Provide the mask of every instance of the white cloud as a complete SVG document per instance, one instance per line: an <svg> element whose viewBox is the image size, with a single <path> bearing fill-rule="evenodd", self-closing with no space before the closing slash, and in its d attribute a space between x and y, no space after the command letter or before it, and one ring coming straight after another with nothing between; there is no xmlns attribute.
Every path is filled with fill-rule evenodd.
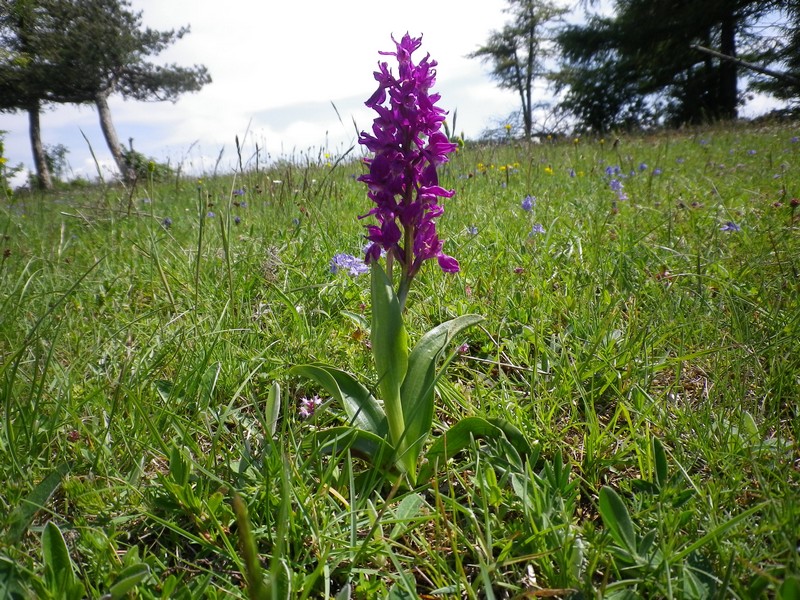
<svg viewBox="0 0 800 600"><path fill-rule="evenodd" d="M120 140L125 145L132 136L137 151L176 163L185 157L194 142L215 157L214 148L227 147L226 153L234 154L234 135L242 138L249 125L252 138L257 133L272 156L313 147L344 145L354 142L353 118L364 129L372 117L362 104L374 89L373 71L381 57L377 51L393 48L390 35L423 34L423 51L439 62L439 81L436 89L444 96L440 104L451 110L458 109L459 128L464 127L469 135L478 135L489 118L507 111L514 95L497 90L480 63L465 56L487 38L488 32L503 25L505 0L487 0L467 6L460 0L407 0L402 6L357 0L341 3L318 0L296 0L284 3L267 3L256 0L230 0L223 5L213 0L132 0L133 8L142 11L144 25L165 30L189 24L192 31L158 57L163 62L183 65L204 64L214 80L198 93L183 95L176 104L128 102L114 96L109 103ZM110 160L93 107L63 106L42 115L42 136L45 144L63 143L71 149L68 158L77 172L85 169L89 150L80 133L84 131L100 161ZM6 149L10 162L32 166L26 114L0 115L0 130L8 130ZM331 102L340 110L341 124Z"/></svg>
<svg viewBox="0 0 800 600"><path fill-rule="evenodd" d="M126 101L113 96L109 106L122 144L132 137L137 151L200 171L212 169L221 148L226 147L222 166L233 165L235 135L242 140L249 126L250 153L256 142L275 158L311 147L348 147L355 139L352 120L365 130L373 116L362 104L374 89L373 71L381 57L377 51L392 49L391 34L423 35L422 50L439 62L436 90L443 96L439 105L457 115L457 130L472 138L519 107L517 97L512 91L498 89L481 62L465 57L506 21L505 0L466 3L461 0L406 0L402 5L371 0L264 2L260 0L230 0L221 4L216 0L132 0L133 9L142 11L144 25L163 30L191 25L191 32L160 55L159 62L207 66L214 81L197 93L182 95L176 104ZM42 136L45 144L64 144L71 150L68 159L77 171L83 171L92 160L82 130L100 161L111 162L93 107L62 106L42 114ZM0 115L0 130L7 130L6 154L12 164L22 162L32 167L26 114ZM331 103L340 111L341 124Z"/></svg>

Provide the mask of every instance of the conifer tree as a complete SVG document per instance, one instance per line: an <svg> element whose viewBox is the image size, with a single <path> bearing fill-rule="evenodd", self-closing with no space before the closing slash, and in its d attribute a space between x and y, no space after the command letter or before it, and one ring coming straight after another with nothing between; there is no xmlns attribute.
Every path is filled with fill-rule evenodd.
<svg viewBox="0 0 800 600"><path fill-rule="evenodd" d="M0 0L4 6L1 12L13 16L0 21L0 33L10 49L5 57L0 57L0 110L29 110L35 157L34 120L42 106L57 103L94 104L97 109L101 127L112 155L123 177L129 181L133 176L114 127L108 103L109 96L118 93L127 98L143 101L175 101L183 93L198 90L211 80L205 66L158 65L151 60L189 32L188 26L177 30L159 31L142 26L142 12L133 11L129 0ZM36 159L40 182L46 187L42 174L47 168Z"/></svg>

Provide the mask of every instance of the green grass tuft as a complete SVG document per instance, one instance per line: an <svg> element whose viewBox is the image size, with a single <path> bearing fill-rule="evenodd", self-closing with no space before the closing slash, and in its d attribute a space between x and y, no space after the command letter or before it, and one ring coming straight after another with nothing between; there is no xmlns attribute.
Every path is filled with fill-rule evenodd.
<svg viewBox="0 0 800 600"><path fill-rule="evenodd" d="M504 419L525 438L529 453L504 438L458 439L461 450L444 464L426 466L415 490L396 485L346 448L324 453L312 443L318 430L345 423L343 408L330 401L303 420L298 400L320 393L308 380L289 375L294 365L324 363L345 368L377 390L369 343L369 278L330 273L329 262L337 251L360 255L367 202L355 153L329 160L286 162L231 177L155 182L131 191L106 186L10 198L0 205L0 535L0 595L30 599L67 584L91 597L184 598L537 597L790 598L800 586L798 437L800 429L800 147L786 128L729 127L637 137L485 146L467 143L442 170L442 184L457 189L438 225L448 253L460 260L462 272L453 276L425 267L408 295L406 323L412 343L438 323L469 313L486 319L463 335L464 346L438 385L432 444L460 418ZM54 572L54 557L74 570L74 577ZM621 180L628 200L619 200L610 179ZM526 195L537 197L531 212L520 207Z"/></svg>

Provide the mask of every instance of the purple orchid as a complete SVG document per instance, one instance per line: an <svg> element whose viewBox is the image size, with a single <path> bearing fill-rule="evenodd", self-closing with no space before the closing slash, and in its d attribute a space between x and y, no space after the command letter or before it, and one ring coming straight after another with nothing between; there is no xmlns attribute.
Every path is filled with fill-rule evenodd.
<svg viewBox="0 0 800 600"><path fill-rule="evenodd" d="M375 155L365 160L370 172L358 178L368 186L368 196L376 205L363 217L374 216L378 224L367 225L367 238L370 243L365 253L367 263L377 261L384 250L387 257L387 272L391 275L392 261L398 261L402 270L401 288L405 291L425 260L436 258L441 269L446 272L458 272L458 261L442 252L443 243L438 237L434 220L445 212L438 199L452 197L455 192L439 186L437 167L447 161L447 155L457 148L440 129L447 113L436 105L440 95L429 93L435 81L437 63L427 55L415 65L410 56L421 46L421 38L412 38L407 32L398 43L394 38L396 50L379 54L397 57L398 72L396 77L386 62L380 62L374 75L379 87L365 104L377 112L372 128L372 133L362 132L358 141Z"/></svg>

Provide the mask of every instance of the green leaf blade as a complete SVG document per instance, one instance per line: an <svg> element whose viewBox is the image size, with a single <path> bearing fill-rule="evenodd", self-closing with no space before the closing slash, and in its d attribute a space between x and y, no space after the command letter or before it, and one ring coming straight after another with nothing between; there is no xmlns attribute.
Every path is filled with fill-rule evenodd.
<svg viewBox="0 0 800 600"><path fill-rule="evenodd" d="M342 406L346 413L350 424L359 429L367 431L381 437L386 437L388 430L387 420L383 409L368 389L347 372L325 365L310 364L295 366L290 370L290 374L306 377L319 385Z"/></svg>
<svg viewBox="0 0 800 600"><path fill-rule="evenodd" d="M464 315L441 324L427 332L414 347L409 355L407 372L401 387L401 396L405 428L405 441L408 446L406 452L410 453L416 464L425 440L430 433L434 410L434 390L437 378L436 365L447 347L461 331L483 320L480 315Z"/></svg>
<svg viewBox="0 0 800 600"><path fill-rule="evenodd" d="M64 476L69 470L69 465L63 462L51 473L40 482L20 504L14 511L11 516L7 539L12 545L18 543L22 538L39 510L44 507L61 484Z"/></svg>
<svg viewBox="0 0 800 600"><path fill-rule="evenodd" d="M340 426L318 431L304 440L303 444L304 450L330 455L339 454L349 449L355 455L370 462L377 468L391 469L395 459L395 451L385 438L376 435L370 432L347 426Z"/></svg>
<svg viewBox="0 0 800 600"><path fill-rule="evenodd" d="M382 267L376 261L371 268L371 289L372 311L371 342L378 378L378 383L384 403L392 444L400 449L405 427L400 392L402 383L405 378L408 366L408 336L403 322L400 303Z"/></svg>
<svg viewBox="0 0 800 600"><path fill-rule="evenodd" d="M604 523L613 539L633 556L637 554L636 538L633 524L627 508L620 497L612 488L605 486L601 489L599 496L599 511Z"/></svg>
<svg viewBox="0 0 800 600"><path fill-rule="evenodd" d="M80 585L76 579L74 569L65 540L58 526L50 520L44 528L42 535L42 542L43 560L45 567L45 576L51 591L57 592L59 596L66 598L74 597L75 589Z"/></svg>
<svg viewBox="0 0 800 600"><path fill-rule="evenodd" d="M124 569L117 577L109 589L109 593L111 600L120 600L124 597L150 574L150 567L144 563L138 563L130 566Z"/></svg>
<svg viewBox="0 0 800 600"><path fill-rule="evenodd" d="M530 446L522 433L514 426L502 420L489 420L479 417L466 417L458 422L436 439L426 453L426 463L420 472L419 480L427 480L432 476L436 468L441 466L448 460L471 445L473 440L482 438L491 439L505 437L521 455L530 455L531 451Z"/></svg>

